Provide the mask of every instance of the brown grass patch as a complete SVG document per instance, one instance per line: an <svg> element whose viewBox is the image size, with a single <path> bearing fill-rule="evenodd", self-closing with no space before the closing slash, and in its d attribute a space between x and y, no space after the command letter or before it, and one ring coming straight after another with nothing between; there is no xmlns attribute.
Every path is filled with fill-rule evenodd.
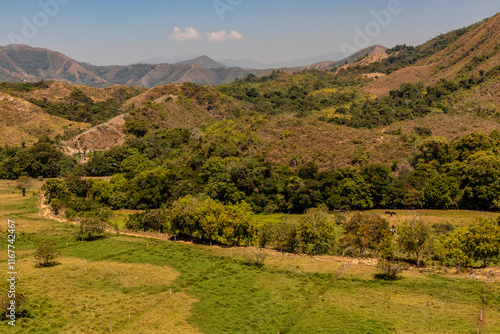
<svg viewBox="0 0 500 334"><path fill-rule="evenodd" d="M110 262L109 261L84 263L82 259L64 257L56 260L61 264L50 268L36 268L33 258L18 260L17 264L22 288L36 304L50 305L48 311L58 319L64 333L100 333L108 331L111 323L114 332L169 333L198 333L197 329L187 323L191 306L197 300L183 293L173 293L171 297L169 291L153 294L145 292L149 286L170 286L179 275L177 271L168 267L156 266L148 264L134 264ZM124 289L133 289L124 294ZM131 318L131 323L129 323L129 313ZM43 322L40 327L47 325Z"/></svg>

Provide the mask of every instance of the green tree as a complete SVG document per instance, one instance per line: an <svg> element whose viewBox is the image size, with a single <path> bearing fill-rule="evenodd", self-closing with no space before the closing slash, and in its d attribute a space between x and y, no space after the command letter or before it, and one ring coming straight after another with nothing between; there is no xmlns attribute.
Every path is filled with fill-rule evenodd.
<svg viewBox="0 0 500 334"><path fill-rule="evenodd" d="M434 162L438 163L440 165L453 162L456 158L457 154L452 145L447 141L443 139L431 138L425 140L420 144L418 145L417 152L413 159L415 165L420 163L424 163L426 164Z"/></svg>
<svg viewBox="0 0 500 334"><path fill-rule="evenodd" d="M229 158L223 159L219 157L211 157L202 168L200 175L206 183L205 188L205 193L212 198L220 201L224 203L236 203L241 201L244 199L245 195L235 184L237 177L233 177L233 168L230 167L235 163L239 163L240 160L236 158Z"/></svg>
<svg viewBox="0 0 500 334"><path fill-rule="evenodd" d="M427 208L438 209L448 209L458 204L458 198L460 191L459 187L460 185L458 180L452 177L447 176L443 175L438 175L430 180L428 184L424 188L422 192L422 196L424 204Z"/></svg>
<svg viewBox="0 0 500 334"><path fill-rule="evenodd" d="M318 206L320 207L308 209L304 215L300 218L297 230L298 246L301 252L309 254L327 254L332 253L334 249L336 236L335 229L335 221L329 216L327 206L325 205Z"/></svg>
<svg viewBox="0 0 500 334"><path fill-rule="evenodd" d="M282 252L288 252L290 253L299 252L298 237L297 238L298 230L298 224L285 217L284 219L279 221L280 222L267 223L259 229L259 244L262 248L268 246Z"/></svg>
<svg viewBox="0 0 500 334"><path fill-rule="evenodd" d="M371 197L370 186L365 181L358 170L351 168L338 169L325 180L324 179L322 187L326 188L324 194L328 196L326 202L330 209L369 209L373 207L373 203Z"/></svg>
<svg viewBox="0 0 500 334"><path fill-rule="evenodd" d="M357 213L343 223L344 231L344 236L343 240L345 246L351 246L357 248L362 253L367 250L378 251L382 242L389 234L389 225L387 221L379 216Z"/></svg>
<svg viewBox="0 0 500 334"><path fill-rule="evenodd" d="M111 183L104 180L93 180L92 183L92 188L90 189L90 193L96 202L108 205L112 196L113 192L113 186Z"/></svg>
<svg viewBox="0 0 500 334"><path fill-rule="evenodd" d="M467 229L467 238L469 242L470 251L474 259L483 260L483 266L486 267L489 259L500 255L500 228L490 220L483 219L479 219L479 223L469 225Z"/></svg>
<svg viewBox="0 0 500 334"><path fill-rule="evenodd" d="M68 197L70 195L66 185L64 181L63 180L55 179L48 179L44 184L41 189L41 190L45 192L46 199L47 203L51 203L53 199L60 199Z"/></svg>
<svg viewBox="0 0 500 334"><path fill-rule="evenodd" d="M125 127L127 132L139 138L141 138L145 136L148 131L148 126L146 121L144 120L140 120L127 118Z"/></svg>
<svg viewBox="0 0 500 334"><path fill-rule="evenodd" d="M88 215L90 216L83 217L80 222L80 228L75 239L85 241L92 241L103 238L105 235L106 227L109 225L102 219L94 215Z"/></svg>
<svg viewBox="0 0 500 334"><path fill-rule="evenodd" d="M227 245L237 245L244 244L253 238L253 214L249 205L244 202L230 205L225 205L210 198L198 198L188 195L174 202L169 212L171 233L192 238L196 238L208 241L215 241Z"/></svg>
<svg viewBox="0 0 500 334"><path fill-rule="evenodd" d="M418 219L416 219L409 222L405 221L397 230L397 242L402 251L408 253L408 255L415 254L417 266L421 265L420 264L423 253L431 247L432 236L431 227L423 221Z"/></svg>
<svg viewBox="0 0 500 334"><path fill-rule="evenodd" d="M391 191L390 187L393 181L390 172L392 171L388 167L381 165L376 165L372 164L366 166L361 170L361 174L366 183L369 185L372 196L373 201L378 205L388 205L390 200L390 195Z"/></svg>
<svg viewBox="0 0 500 334"><path fill-rule="evenodd" d="M464 161L474 154L481 151L490 151L494 149L494 144L493 139L486 134L481 132L475 132L466 136L461 139L455 144L455 148L458 153L458 157L459 161Z"/></svg>
<svg viewBox="0 0 500 334"><path fill-rule="evenodd" d="M465 175L463 183L465 185L463 202L467 208L474 209L496 209L500 208L500 157L482 152L470 157L464 171Z"/></svg>
<svg viewBox="0 0 500 334"><path fill-rule="evenodd" d="M442 258L453 261L460 266L473 266L478 261L482 261L483 266L487 266L489 259L496 256L500 255L500 228L493 222L488 220L480 219L478 223L471 224L465 228L458 228L448 235L443 234L439 237L438 242L439 247L438 252Z"/></svg>

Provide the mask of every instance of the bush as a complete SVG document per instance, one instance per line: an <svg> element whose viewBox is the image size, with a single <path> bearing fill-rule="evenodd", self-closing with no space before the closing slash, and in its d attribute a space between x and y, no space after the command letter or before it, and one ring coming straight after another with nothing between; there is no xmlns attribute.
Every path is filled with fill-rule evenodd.
<svg viewBox="0 0 500 334"><path fill-rule="evenodd" d="M267 258L267 254L262 251L260 249L250 254L245 254L245 263L250 265L254 265L260 268L264 266L265 260Z"/></svg>
<svg viewBox="0 0 500 334"><path fill-rule="evenodd" d="M108 224L98 217L94 216L86 217L81 219L79 231L77 235L77 240L88 241L92 241L106 237L105 236L105 230Z"/></svg>
<svg viewBox="0 0 500 334"><path fill-rule="evenodd" d="M401 264L393 261L387 260L380 260L377 265L377 267L383 272L376 274L375 273L375 278L379 279L388 280L395 280L399 277L396 275L402 271L402 267Z"/></svg>

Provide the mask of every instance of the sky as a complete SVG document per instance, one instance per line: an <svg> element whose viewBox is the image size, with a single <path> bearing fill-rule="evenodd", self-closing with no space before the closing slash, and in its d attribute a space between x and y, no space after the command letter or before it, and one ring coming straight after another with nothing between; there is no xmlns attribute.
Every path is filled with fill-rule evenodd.
<svg viewBox="0 0 500 334"><path fill-rule="evenodd" d="M60 52L76 60L98 65L130 64L157 57L171 58L182 55L207 55L215 59L248 59L264 63L283 61L335 52L344 54L376 44L392 47L398 44L418 45L442 33L472 24L494 15L500 11L500 1L496 0L272 0L39 0L0 0L0 45L21 44L45 48Z"/></svg>

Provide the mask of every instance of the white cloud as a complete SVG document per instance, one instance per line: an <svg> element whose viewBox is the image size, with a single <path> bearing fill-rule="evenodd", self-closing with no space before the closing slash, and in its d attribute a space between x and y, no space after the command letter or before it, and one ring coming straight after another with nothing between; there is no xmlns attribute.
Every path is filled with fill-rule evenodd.
<svg viewBox="0 0 500 334"><path fill-rule="evenodd" d="M198 32L194 27L186 27L182 33L180 27L175 27L173 32L170 34L169 39L180 41L184 41L188 40L199 39L201 36Z"/></svg>
<svg viewBox="0 0 500 334"><path fill-rule="evenodd" d="M228 40L237 39L242 39L243 35L233 30L228 33L225 31L221 31L217 32L207 33L208 40L212 42L224 42Z"/></svg>

